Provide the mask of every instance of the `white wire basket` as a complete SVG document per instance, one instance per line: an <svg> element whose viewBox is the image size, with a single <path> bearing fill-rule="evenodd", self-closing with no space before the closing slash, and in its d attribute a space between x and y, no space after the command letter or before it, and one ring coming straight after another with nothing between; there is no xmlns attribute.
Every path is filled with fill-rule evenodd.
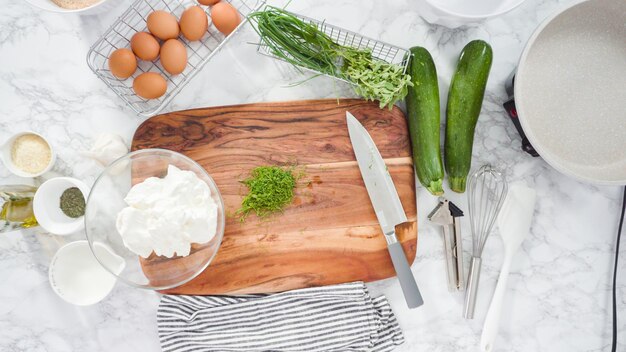
<svg viewBox="0 0 626 352"><path fill-rule="evenodd" d="M337 44L358 49L369 49L374 59L380 60L391 64L395 64L402 67L405 74L409 61L404 59L409 56L409 50L377 40L363 36L357 33L311 18L291 12L287 12L304 21L314 25L321 31L326 34ZM257 48L257 52L261 54L284 62L288 62L273 53L271 48L261 39ZM299 69L337 79L350 84L354 86L354 83L339 75L332 75L324 73L302 66L295 66ZM283 54L289 56L288 52L283 51Z"/></svg>
<svg viewBox="0 0 626 352"><path fill-rule="evenodd" d="M147 31L146 17L155 10L164 10L170 12L178 19L187 7L198 4L194 0L136 0L91 47L87 56L87 62L92 71L102 80L139 115L145 117L151 116L162 110L199 71L221 47L225 45L229 38L248 22L248 15L252 12L258 10L264 4L264 0L222 0L230 3L239 11L242 21L236 29L228 36L224 36L213 26L209 15L209 29L200 41L188 41L182 36L178 37L187 49L188 62L184 71L177 75L171 75L164 70L159 59L152 61L138 60L137 71L130 77L126 79L119 79L111 74L108 65L108 58L113 51L120 48L130 48L130 39L136 32ZM144 99L136 95L132 87L134 78L144 72L158 72L167 80L167 91L163 96L157 99ZM205 11L210 15L210 9L206 6Z"/></svg>

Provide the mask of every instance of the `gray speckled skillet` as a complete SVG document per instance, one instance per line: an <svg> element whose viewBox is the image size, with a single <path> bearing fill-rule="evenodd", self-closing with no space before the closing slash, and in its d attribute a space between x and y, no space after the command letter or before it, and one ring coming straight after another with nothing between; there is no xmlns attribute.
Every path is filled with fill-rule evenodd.
<svg viewBox="0 0 626 352"><path fill-rule="evenodd" d="M563 173L591 183L621 185L626 184L626 0L590 0L572 5L542 23L531 37L521 56L515 83L515 100L521 124L532 145L548 163Z"/></svg>

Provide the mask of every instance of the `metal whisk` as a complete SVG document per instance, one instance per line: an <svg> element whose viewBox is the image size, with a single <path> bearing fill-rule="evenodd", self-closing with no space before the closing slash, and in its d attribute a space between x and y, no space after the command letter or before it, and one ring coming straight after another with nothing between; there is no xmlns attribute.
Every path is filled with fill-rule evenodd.
<svg viewBox="0 0 626 352"><path fill-rule="evenodd" d="M492 228L495 222L507 193L508 187L504 174L490 165L484 165L475 173L470 177L468 189L468 205L471 227L473 251L470 265L465 298L464 317L467 319L473 319L480 275L481 263L481 258L484 247Z"/></svg>

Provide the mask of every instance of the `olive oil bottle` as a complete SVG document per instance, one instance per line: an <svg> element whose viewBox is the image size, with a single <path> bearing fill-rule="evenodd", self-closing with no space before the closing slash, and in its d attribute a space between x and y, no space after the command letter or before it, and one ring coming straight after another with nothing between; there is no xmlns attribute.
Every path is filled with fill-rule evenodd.
<svg viewBox="0 0 626 352"><path fill-rule="evenodd" d="M0 233L14 230L22 228L30 228L38 225L33 212L33 199L37 188L32 186L20 185L0 185Z"/></svg>

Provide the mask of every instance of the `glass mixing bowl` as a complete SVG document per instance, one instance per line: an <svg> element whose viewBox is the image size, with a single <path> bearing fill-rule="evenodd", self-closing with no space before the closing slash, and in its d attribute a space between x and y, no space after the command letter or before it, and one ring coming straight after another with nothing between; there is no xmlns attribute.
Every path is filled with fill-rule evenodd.
<svg viewBox="0 0 626 352"><path fill-rule="evenodd" d="M162 149L145 149L130 153L109 165L97 179L88 197L85 215L85 226L87 238L95 256L102 265L120 280L134 287L157 290L164 290L185 284L197 276L208 267L215 256L221 243L225 224L224 203L216 184L204 168L191 159L179 153ZM209 186L211 196L217 205L217 221L216 234L209 242L201 244L192 243L190 255L184 257L176 256L169 258L152 253L148 258L143 258L126 248L116 226L117 215L127 205L124 199L132 186L150 177L165 177L169 165L173 165L182 170L192 171ZM99 257L102 251L94 251L95 243L108 247L112 253L122 258L126 262L121 271L119 265L112 265L110 260Z"/></svg>

